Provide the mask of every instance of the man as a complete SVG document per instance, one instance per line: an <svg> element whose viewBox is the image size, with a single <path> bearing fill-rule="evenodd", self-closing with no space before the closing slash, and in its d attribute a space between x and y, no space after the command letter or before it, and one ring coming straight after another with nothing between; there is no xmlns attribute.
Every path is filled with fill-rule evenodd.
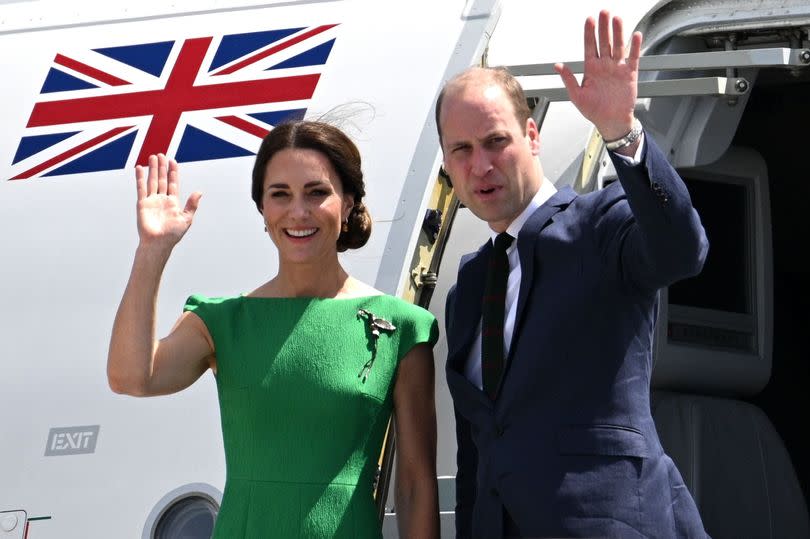
<svg viewBox="0 0 810 539"><path fill-rule="evenodd" d="M456 410L458 451L456 528L458 537L705 537L699 513L675 466L662 450L650 411L651 350L659 289L701 270L709 246L683 182L633 117L642 35L634 33L626 60L622 21L603 10L597 23L590 17L585 25L585 72L581 86L565 66L556 65L574 105L597 128L607 144L620 180L596 193L579 196L568 187L558 191L544 178L538 158L539 136L518 83L504 70L472 68L450 80L439 97L436 110L445 168L462 203L491 226L494 240L461 261L457 284L449 296L446 310L448 348L447 377Z"/></svg>

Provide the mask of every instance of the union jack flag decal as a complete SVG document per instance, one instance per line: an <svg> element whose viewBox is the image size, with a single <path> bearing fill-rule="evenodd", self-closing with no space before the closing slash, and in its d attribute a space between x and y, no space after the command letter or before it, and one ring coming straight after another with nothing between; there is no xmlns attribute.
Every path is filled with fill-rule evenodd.
<svg viewBox="0 0 810 539"><path fill-rule="evenodd" d="M303 118L335 40L333 24L303 28L294 28L92 49L56 55L32 111L12 163L12 180L124 169L134 152L137 164L144 164L151 153L173 154L178 162L185 162L254 155L261 138L280 121Z"/></svg>

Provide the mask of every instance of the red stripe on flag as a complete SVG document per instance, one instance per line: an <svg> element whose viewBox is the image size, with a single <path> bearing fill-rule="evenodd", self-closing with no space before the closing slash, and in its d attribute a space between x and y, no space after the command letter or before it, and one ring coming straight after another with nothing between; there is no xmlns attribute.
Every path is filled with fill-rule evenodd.
<svg viewBox="0 0 810 539"><path fill-rule="evenodd" d="M104 96L36 103L26 127L36 127L160 114L166 110L175 108L187 111L210 109L308 99L312 97L320 74L298 76L200 86L184 89L143 91Z"/></svg>
<svg viewBox="0 0 810 539"><path fill-rule="evenodd" d="M57 64L69 68L75 71L109 85L116 86L129 85L129 82L75 60L58 53L53 61Z"/></svg>
<svg viewBox="0 0 810 539"><path fill-rule="evenodd" d="M217 119L231 126L251 134L262 139L269 133L269 130L263 128L257 125L236 116L225 116L223 117L218 117Z"/></svg>
<svg viewBox="0 0 810 539"><path fill-rule="evenodd" d="M110 139L123 132L132 128L134 126L125 126L116 128L106 132L44 162L39 165L12 178L10 180L26 179L37 174L42 171L47 169L54 165L71 157L93 146Z"/></svg>
<svg viewBox="0 0 810 539"><path fill-rule="evenodd" d="M338 25L336 24L330 25L322 25L290 39L289 40L256 54L213 74L215 76L229 74L233 73L268 56L292 46L308 38L323 32Z"/></svg>
<svg viewBox="0 0 810 539"><path fill-rule="evenodd" d="M146 165L149 155L166 152L183 111L188 109L186 105L201 65L212 39L212 37L188 39L183 45L165 86L162 97L154 110L154 115L147 132L136 163Z"/></svg>

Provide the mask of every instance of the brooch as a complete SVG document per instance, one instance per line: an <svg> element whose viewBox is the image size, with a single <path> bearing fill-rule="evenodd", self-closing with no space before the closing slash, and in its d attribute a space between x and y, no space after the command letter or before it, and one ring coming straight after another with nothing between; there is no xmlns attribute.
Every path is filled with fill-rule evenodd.
<svg viewBox="0 0 810 539"><path fill-rule="evenodd" d="M358 374L358 378L362 378L362 383L365 383L376 357L377 347L377 341L381 331L390 332L395 331L396 327L384 318L378 317L371 312L362 308L357 311L357 317L366 320L371 335L370 340L371 350L372 356L364 365Z"/></svg>

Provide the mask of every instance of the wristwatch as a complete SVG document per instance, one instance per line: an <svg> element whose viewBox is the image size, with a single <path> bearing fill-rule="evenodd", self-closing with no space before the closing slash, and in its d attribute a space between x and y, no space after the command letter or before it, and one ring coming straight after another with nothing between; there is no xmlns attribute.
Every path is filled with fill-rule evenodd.
<svg viewBox="0 0 810 539"><path fill-rule="evenodd" d="M643 129L640 121L636 118L634 118L631 130L624 136L618 139L609 141L605 141L605 147L610 151L614 151L623 148L632 144L641 136Z"/></svg>

